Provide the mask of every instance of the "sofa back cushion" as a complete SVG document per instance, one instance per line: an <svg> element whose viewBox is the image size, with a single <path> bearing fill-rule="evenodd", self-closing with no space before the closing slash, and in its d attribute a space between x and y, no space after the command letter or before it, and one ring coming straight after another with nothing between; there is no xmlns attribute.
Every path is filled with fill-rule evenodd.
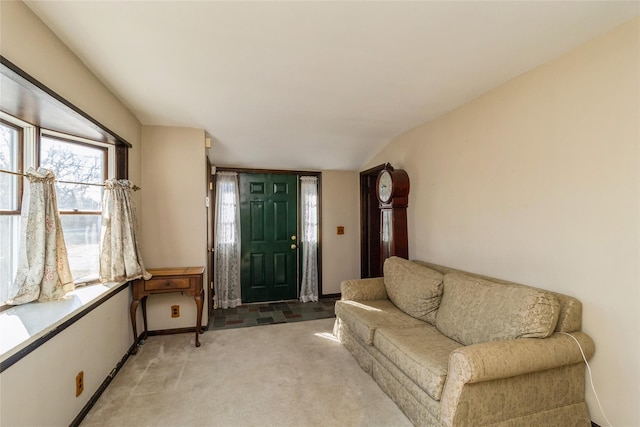
<svg viewBox="0 0 640 427"><path fill-rule="evenodd" d="M436 312L440 303L443 289L443 274L429 268L398 257L389 257L385 262L383 267L384 273L384 283L389 299L401 310L414 318L435 324Z"/></svg>
<svg viewBox="0 0 640 427"><path fill-rule="evenodd" d="M463 271L440 265L417 260L413 260L413 262L423 265L434 270L438 271L444 275L455 272L465 274L473 277L477 277L500 284L526 286L530 288L547 292L554 296L560 304L560 308L557 325L555 331L568 333L581 331L582 321L582 305L580 301L573 297L563 294L547 290L521 284Z"/></svg>
<svg viewBox="0 0 640 427"><path fill-rule="evenodd" d="M558 321L559 303L551 293L523 286L503 284L459 273L449 273L444 276L444 290L435 325L443 334L465 345L498 340L521 338L543 338L552 334Z"/></svg>

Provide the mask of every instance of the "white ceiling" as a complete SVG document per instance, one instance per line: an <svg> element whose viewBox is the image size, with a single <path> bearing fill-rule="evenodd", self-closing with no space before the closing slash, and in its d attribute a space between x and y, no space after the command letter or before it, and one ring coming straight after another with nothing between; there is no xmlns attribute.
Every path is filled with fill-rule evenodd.
<svg viewBox="0 0 640 427"><path fill-rule="evenodd" d="M331 2L95 1L25 1L29 6L145 125L187 126L206 130L214 142L209 156L217 166L312 170L334 169L357 170L395 136L438 116L638 15L638 2L593 1L531 2L519 1Z"/></svg>

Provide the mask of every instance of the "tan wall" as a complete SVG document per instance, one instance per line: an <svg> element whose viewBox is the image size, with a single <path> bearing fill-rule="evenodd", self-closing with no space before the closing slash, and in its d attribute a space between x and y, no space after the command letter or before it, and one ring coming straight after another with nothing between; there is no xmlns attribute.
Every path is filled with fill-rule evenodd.
<svg viewBox="0 0 640 427"><path fill-rule="evenodd" d="M130 178L135 181L139 181L140 149L140 122L98 79L36 15L21 1L2 1L0 7L1 28L0 33L0 51L3 56L52 90L132 144L129 161L130 167Z"/></svg>
<svg viewBox="0 0 640 427"><path fill-rule="evenodd" d="M322 250L322 294L340 293L340 283L344 280L360 278L360 224L359 201L359 173L351 171L322 171L322 234L321 238ZM337 226L345 226L345 235L337 235Z"/></svg>
<svg viewBox="0 0 640 427"><path fill-rule="evenodd" d="M94 310L9 368L0 374L0 426L65 426L71 423L126 353L133 341L129 317L130 292L125 289ZM75 378L79 371L84 371L84 391L79 397L75 397Z"/></svg>
<svg viewBox="0 0 640 427"><path fill-rule="evenodd" d="M141 246L144 262L148 268L199 266L205 266L207 250L206 243L206 172L205 135L204 130L188 128L152 126L143 126L142 131L143 150L142 179L142 212L140 216ZM148 307L149 329L154 330L194 327L196 312L193 298L176 294L149 297ZM171 318L170 307L175 304L180 305L180 318ZM205 305L203 318L206 323L208 309Z"/></svg>
<svg viewBox="0 0 640 427"><path fill-rule="evenodd" d="M130 292L123 291L87 315L23 359L0 374L0 425L68 425L78 414L110 372L125 354L133 341L129 317ZM140 183L140 124L132 113L112 95L109 91L22 2L0 1L0 54L134 145L130 155L130 176L136 183ZM75 398L75 375L84 370L85 390L81 397ZM37 410L27 408L24 402L37 402Z"/></svg>
<svg viewBox="0 0 640 427"><path fill-rule="evenodd" d="M594 381L605 410L614 426L639 426L640 342L640 226L640 158L639 23L638 18L492 91L446 115L399 136L369 162L368 167L387 161L408 171L411 181L409 216L410 253L415 258L567 293L580 299L584 306L583 329L594 338L597 350L592 362ZM606 425L590 389L586 394L593 421Z"/></svg>

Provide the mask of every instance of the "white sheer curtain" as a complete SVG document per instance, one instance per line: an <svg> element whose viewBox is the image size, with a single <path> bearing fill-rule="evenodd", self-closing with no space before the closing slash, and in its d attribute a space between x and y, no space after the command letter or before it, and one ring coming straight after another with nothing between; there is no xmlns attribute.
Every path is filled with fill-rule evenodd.
<svg viewBox="0 0 640 427"><path fill-rule="evenodd" d="M131 190L133 186L128 180L106 180L103 198L100 244L100 260L99 275L102 282L124 282L140 278L148 279L152 276L146 271L142 260L139 242L135 207L131 199Z"/></svg>
<svg viewBox="0 0 640 427"><path fill-rule="evenodd" d="M301 205L302 231L301 235L302 251L302 277L300 295L301 302L318 301L318 265L317 261L318 241L318 204L317 177L307 176L300 177L301 183Z"/></svg>
<svg viewBox="0 0 640 427"><path fill-rule="evenodd" d="M224 308L235 307L241 304L240 273L240 214L238 181L237 172L218 172L217 177L214 257L214 286L215 290L214 301L214 308Z"/></svg>
<svg viewBox="0 0 640 427"><path fill-rule="evenodd" d="M9 292L9 299L6 304L17 305L37 300L42 301L61 299L65 293L74 289L73 280L69 266L67 253L56 199L55 184L55 176L52 171L42 168L35 170L31 167L26 174L29 184L24 192L21 219L22 234L20 243L18 267L17 274Z"/></svg>

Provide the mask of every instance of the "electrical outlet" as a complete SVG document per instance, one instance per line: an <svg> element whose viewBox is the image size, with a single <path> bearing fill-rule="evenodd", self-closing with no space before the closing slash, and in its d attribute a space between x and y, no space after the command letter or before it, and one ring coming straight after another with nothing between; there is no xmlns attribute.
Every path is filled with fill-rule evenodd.
<svg viewBox="0 0 640 427"><path fill-rule="evenodd" d="M84 375L83 371L81 371L77 374L76 379L76 397L80 396L82 393L84 389Z"/></svg>
<svg viewBox="0 0 640 427"><path fill-rule="evenodd" d="M180 310L179 305L175 305L171 306L171 316L172 318L176 318L180 317Z"/></svg>

